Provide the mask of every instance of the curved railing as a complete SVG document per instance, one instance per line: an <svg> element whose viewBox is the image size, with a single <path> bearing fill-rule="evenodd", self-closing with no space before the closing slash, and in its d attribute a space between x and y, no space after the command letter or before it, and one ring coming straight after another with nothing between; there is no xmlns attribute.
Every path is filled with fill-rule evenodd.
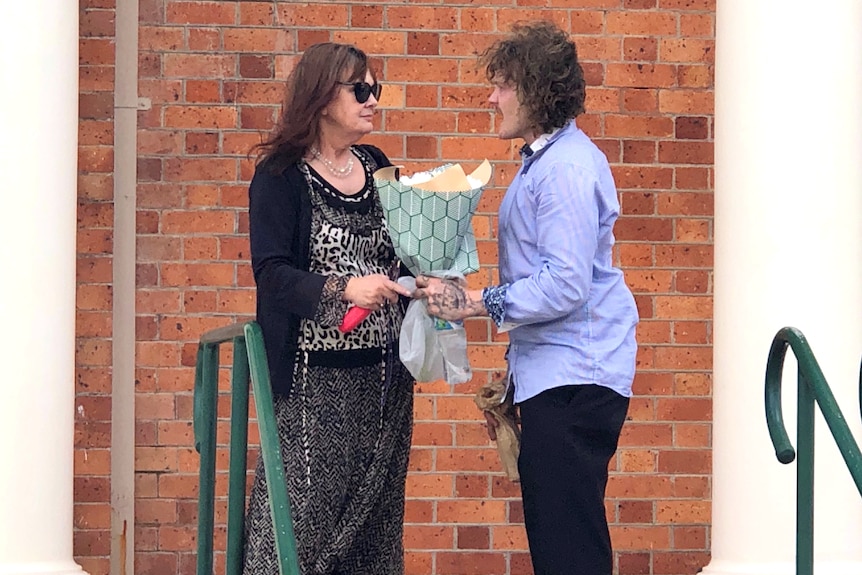
<svg viewBox="0 0 862 575"><path fill-rule="evenodd" d="M798 403L797 444L799 449L797 468L797 550L796 562L797 575L813 575L814 446L814 428L815 402L819 408L836 442L858 490L862 497L862 454L858 446L804 335L797 328L785 327L778 332L773 340L767 362L765 389L766 417L770 435L779 461L787 465L796 458L796 453L788 437L783 420L781 401L781 383L784 361L788 346L792 349L798 363ZM860 375L860 413L862 413L862 369Z"/></svg>
<svg viewBox="0 0 862 575"><path fill-rule="evenodd" d="M249 382L251 378L259 428L261 448L273 522L280 575L300 575L289 500L287 492L262 333L258 324L254 321L209 331L201 337L197 354L194 394L194 429L195 447L200 456L197 575L213 575L216 433L219 357L219 345L228 342L233 343L233 363L231 377L231 404L226 563L226 575L240 575L242 570L248 438Z"/></svg>

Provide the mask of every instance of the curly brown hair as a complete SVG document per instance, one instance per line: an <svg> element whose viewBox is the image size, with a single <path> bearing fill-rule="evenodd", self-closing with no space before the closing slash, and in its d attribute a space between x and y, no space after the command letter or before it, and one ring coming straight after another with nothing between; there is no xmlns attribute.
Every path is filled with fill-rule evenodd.
<svg viewBox="0 0 862 575"><path fill-rule="evenodd" d="M585 82L582 68L578 61L575 43L569 39L568 35L551 22L540 21L528 23L518 23L514 25L510 36L495 43L481 55L480 64L485 66L486 75L489 81L502 81L516 87L519 101L524 108L532 127L540 129L542 134L551 132L585 111Z"/></svg>
<svg viewBox="0 0 862 575"><path fill-rule="evenodd" d="M326 42L313 45L306 49L286 81L284 102L278 123L270 137L252 149L252 153L258 152L258 163L265 163L274 171L279 171L300 159L319 136L319 127L321 112L333 99L340 82L357 82L365 80L366 72L370 72L375 82L377 77L365 53L354 45Z"/></svg>

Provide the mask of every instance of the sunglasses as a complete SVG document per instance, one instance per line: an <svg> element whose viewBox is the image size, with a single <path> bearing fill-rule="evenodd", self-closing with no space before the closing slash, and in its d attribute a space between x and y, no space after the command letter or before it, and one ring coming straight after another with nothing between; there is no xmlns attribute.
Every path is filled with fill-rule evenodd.
<svg viewBox="0 0 862 575"><path fill-rule="evenodd" d="M375 99L379 101L382 90L382 86L380 83L370 84L366 82L357 82L353 83L347 82L339 82L339 84L347 86L352 86L355 97L358 103L363 104L368 101L370 96L374 95Z"/></svg>

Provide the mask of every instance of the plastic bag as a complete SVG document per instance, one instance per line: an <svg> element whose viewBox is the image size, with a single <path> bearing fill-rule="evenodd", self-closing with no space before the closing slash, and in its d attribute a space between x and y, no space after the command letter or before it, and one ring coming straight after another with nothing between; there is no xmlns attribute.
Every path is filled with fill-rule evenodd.
<svg viewBox="0 0 862 575"><path fill-rule="evenodd" d="M472 378L472 373L467 355L467 342L466 333L462 322L450 322L428 316L425 300L414 300L408 306L401 328L399 346L399 355L402 362L418 382L428 382L442 379L451 384L465 383ZM411 278L400 278L398 282L412 290L415 289L415 280Z"/></svg>

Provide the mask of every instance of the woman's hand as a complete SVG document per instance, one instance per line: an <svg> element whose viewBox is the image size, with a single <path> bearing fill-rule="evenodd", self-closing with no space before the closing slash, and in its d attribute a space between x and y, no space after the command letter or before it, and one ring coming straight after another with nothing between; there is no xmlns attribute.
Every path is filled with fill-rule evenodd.
<svg viewBox="0 0 862 575"><path fill-rule="evenodd" d="M352 303L357 306L373 310L379 310L386 302L397 303L399 294L410 298L410 291L381 273L372 275L351 278L348 282L344 292L343 299Z"/></svg>
<svg viewBox="0 0 862 575"><path fill-rule="evenodd" d="M488 315L483 302L481 290L467 290L465 280L442 279L423 275L419 275L416 279L417 290L412 294L415 299L425 299L429 315L449 321L455 321L475 316Z"/></svg>

